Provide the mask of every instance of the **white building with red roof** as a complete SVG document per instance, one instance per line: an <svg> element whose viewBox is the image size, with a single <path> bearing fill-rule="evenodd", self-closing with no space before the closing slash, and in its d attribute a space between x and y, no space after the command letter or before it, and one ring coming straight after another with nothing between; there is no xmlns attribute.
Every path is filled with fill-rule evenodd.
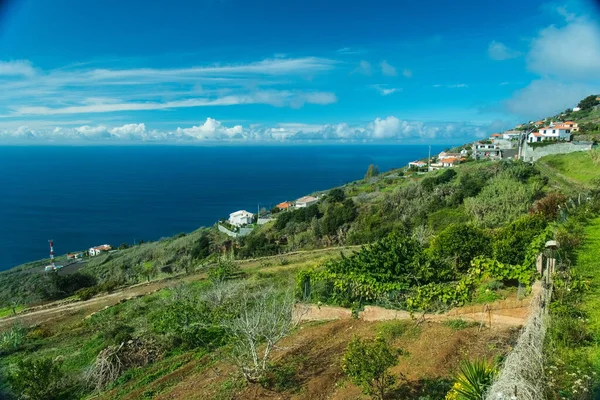
<svg viewBox="0 0 600 400"><path fill-rule="evenodd" d="M89 257L90 256L96 256L104 252L112 250L112 246L106 244L98 246L92 247L88 250Z"/></svg>
<svg viewBox="0 0 600 400"><path fill-rule="evenodd" d="M572 126L562 124L554 124L539 129L539 131L530 133L527 139L529 143L533 143L545 141L549 140L560 141L570 141L572 130Z"/></svg>

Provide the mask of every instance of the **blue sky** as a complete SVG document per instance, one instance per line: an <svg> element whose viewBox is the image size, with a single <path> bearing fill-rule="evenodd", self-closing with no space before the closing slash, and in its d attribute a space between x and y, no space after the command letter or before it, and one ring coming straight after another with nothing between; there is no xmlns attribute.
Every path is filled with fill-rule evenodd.
<svg viewBox="0 0 600 400"><path fill-rule="evenodd" d="M600 31L596 7L587 1L438 1L243 1L239 0L143 1L16 0L5 2L0 15L0 143L83 143L166 142L189 143L218 142L278 142L313 141L428 143L459 142L511 127L514 123L546 116L572 106L588 94L600 92Z"/></svg>

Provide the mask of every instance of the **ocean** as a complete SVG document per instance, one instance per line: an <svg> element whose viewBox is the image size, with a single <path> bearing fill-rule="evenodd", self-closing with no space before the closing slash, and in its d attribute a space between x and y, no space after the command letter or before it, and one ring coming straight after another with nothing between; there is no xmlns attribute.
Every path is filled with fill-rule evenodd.
<svg viewBox="0 0 600 400"><path fill-rule="evenodd" d="M243 146L147 146L34 146L0 146L0 271L23 263L48 257L48 240L53 238L56 255L107 243L112 245L159 239L213 224L233 211L245 209L254 213L259 206L269 208L282 201L295 199L314 191L323 190L362 178L370 163L377 165L381 171L404 166L410 161L427 156L428 145L329 145ZM432 146L432 154L436 154L446 146Z"/></svg>

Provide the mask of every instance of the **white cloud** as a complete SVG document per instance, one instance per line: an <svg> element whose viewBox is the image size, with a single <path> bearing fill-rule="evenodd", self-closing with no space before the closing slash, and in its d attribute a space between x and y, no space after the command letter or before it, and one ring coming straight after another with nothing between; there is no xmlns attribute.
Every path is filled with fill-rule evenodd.
<svg viewBox="0 0 600 400"><path fill-rule="evenodd" d="M496 41L492 41L488 47L488 56L492 59L498 61L502 61L518 57L522 54L517 51L511 49L504 44Z"/></svg>
<svg viewBox="0 0 600 400"><path fill-rule="evenodd" d="M358 66L353 72L353 73L357 73L369 76L372 74L372 69L371 65L368 61L364 60L361 60Z"/></svg>
<svg viewBox="0 0 600 400"><path fill-rule="evenodd" d="M402 72L403 76L407 78L411 78L413 74L412 70L407 68L404 68Z"/></svg>
<svg viewBox="0 0 600 400"><path fill-rule="evenodd" d="M196 98L163 102L153 102L105 103L51 108L46 106L26 106L16 107L11 114L4 115L0 117L7 117L33 115L39 116L102 113L106 113L122 111L163 110L167 109L180 108L239 105L244 104L265 104L279 107L288 106L298 108L306 104L312 104L325 105L334 103L338 100L334 93L324 92L312 92L280 91L273 90L269 91L261 91L245 95L233 95L214 98Z"/></svg>
<svg viewBox="0 0 600 400"><path fill-rule="evenodd" d="M396 76L397 74L396 68L384 60L381 64L381 71L383 75L388 76Z"/></svg>
<svg viewBox="0 0 600 400"><path fill-rule="evenodd" d="M576 18L563 27L550 26L542 30L532 42L530 51L527 57L527 64L529 70L542 76L573 80L600 79L600 28L596 23L584 18Z"/></svg>
<svg viewBox="0 0 600 400"><path fill-rule="evenodd" d="M13 61L0 61L0 76L21 76L28 77L35 76L36 72L32 65L30 61L26 60L17 60Z"/></svg>
<svg viewBox="0 0 600 400"><path fill-rule="evenodd" d="M457 83L459 84L436 84L432 85L432 87L437 88L466 88L470 87L466 84L462 83Z"/></svg>
<svg viewBox="0 0 600 400"><path fill-rule="evenodd" d="M399 133L400 129L400 121L397 117L390 116L384 119L377 118L373 123L373 137L379 139L385 139L390 138L395 136Z"/></svg>
<svg viewBox="0 0 600 400"><path fill-rule="evenodd" d="M430 123L402 120L394 116L383 118L377 118L373 121L354 125L343 122L335 124L319 124L285 123L268 126L252 124L246 127L239 125L228 126L214 118L207 118L204 123L189 127L180 127L174 130L157 131L148 129L144 123L134 123L112 127L104 125L85 125L71 128L63 127L32 129L26 126L0 131L0 143L11 142L60 143L120 143L125 141L198 143L209 142L236 142L240 141L267 142L337 141L350 142L375 142L379 141L418 142L437 140L447 142L451 139L457 141L465 141L491 133L484 127L460 123Z"/></svg>
<svg viewBox="0 0 600 400"><path fill-rule="evenodd" d="M195 126L188 128L177 128L175 133L179 136L185 135L195 139L206 140L220 140L230 138L243 138L244 129L240 124L230 128L223 126L221 122L208 117L203 125Z"/></svg>
<svg viewBox="0 0 600 400"><path fill-rule="evenodd" d="M574 106L583 98L591 93L596 93L600 92L600 85L594 86L583 84L567 84L551 80L536 80L526 87L517 91L505 104L508 111L523 117L532 118L540 118L555 114L566 109Z"/></svg>
<svg viewBox="0 0 600 400"><path fill-rule="evenodd" d="M26 60L0 62L0 77L5 78L0 80L0 117L27 115L59 115L169 109L178 108L242 104L269 104L279 106L300 107L304 104L330 104L338 100L334 93L315 91L310 82L321 73L327 73L336 68L338 61L320 57L303 57L299 58L273 58L251 63L177 68L90 69L85 66L71 66L45 71L38 71Z"/></svg>
<svg viewBox="0 0 600 400"><path fill-rule="evenodd" d="M370 85L371 88L375 89L383 96L387 96L397 92L402 91L402 89L400 88L391 88L386 86L386 85L377 84L375 85Z"/></svg>
<svg viewBox="0 0 600 400"><path fill-rule="evenodd" d="M147 134L145 125L143 122L138 124L127 124L120 127L117 127L110 130L111 135L113 135L119 138L145 138Z"/></svg>

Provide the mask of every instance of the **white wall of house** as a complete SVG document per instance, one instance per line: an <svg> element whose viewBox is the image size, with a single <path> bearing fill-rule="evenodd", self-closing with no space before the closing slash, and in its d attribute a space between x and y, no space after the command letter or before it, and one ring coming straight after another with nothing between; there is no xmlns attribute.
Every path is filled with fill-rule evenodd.
<svg viewBox="0 0 600 400"><path fill-rule="evenodd" d="M253 214L249 212L244 210L240 210L230 214L228 221L231 224L238 227L253 223Z"/></svg>
<svg viewBox="0 0 600 400"><path fill-rule="evenodd" d="M305 208L317 203L318 201L318 199L313 197L306 199L298 199L295 204L295 207L298 208Z"/></svg>

